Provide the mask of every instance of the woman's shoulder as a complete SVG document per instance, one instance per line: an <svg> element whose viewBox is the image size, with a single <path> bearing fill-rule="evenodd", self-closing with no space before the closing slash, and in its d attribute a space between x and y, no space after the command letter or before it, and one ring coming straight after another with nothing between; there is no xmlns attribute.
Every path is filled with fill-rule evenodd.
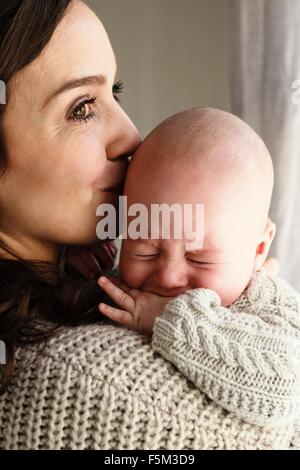
<svg viewBox="0 0 300 470"><path fill-rule="evenodd" d="M287 430L261 430L242 421L217 405L199 390L172 365L152 349L149 337L109 324L96 324L71 328L65 328L51 338L43 349L31 347L17 351L17 368L15 376L4 395L0 399L0 448L13 449L62 449L66 448L81 449L201 449L250 448L269 449L288 446L289 438Z"/></svg>
<svg viewBox="0 0 300 470"><path fill-rule="evenodd" d="M201 395L192 383L187 380L173 365L152 349L149 337L112 324L101 323L90 325L64 328L48 341L44 348L29 348L17 351L17 365L18 369L26 368L26 363L33 362L35 366L43 370L46 366L54 369L64 367L71 369L80 375L89 375L95 382L107 383L111 386L115 386L127 393L133 390L136 398L140 397L144 400L159 397L158 390L174 390L174 400L169 402L168 409L175 407L178 399L188 396L193 400L192 395L197 395L197 401Z"/></svg>

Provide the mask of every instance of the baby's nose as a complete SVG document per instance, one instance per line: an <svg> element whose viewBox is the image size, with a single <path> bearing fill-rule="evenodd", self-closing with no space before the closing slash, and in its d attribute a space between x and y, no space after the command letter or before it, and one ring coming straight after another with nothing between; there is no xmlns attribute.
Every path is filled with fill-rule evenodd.
<svg viewBox="0 0 300 470"><path fill-rule="evenodd" d="M157 286L161 289L170 291L167 295L179 295L179 293L183 292L188 284L188 277L187 272L184 265L178 262L176 263L166 263L159 268L155 273L153 277L153 280Z"/></svg>

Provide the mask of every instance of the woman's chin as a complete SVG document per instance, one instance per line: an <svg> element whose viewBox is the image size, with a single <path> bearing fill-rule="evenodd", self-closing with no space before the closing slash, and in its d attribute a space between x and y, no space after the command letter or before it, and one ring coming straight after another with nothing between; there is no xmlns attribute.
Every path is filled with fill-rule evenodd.
<svg viewBox="0 0 300 470"><path fill-rule="evenodd" d="M96 229L97 220L96 219L91 223L82 223L81 226L75 227L69 232L67 236L63 237L60 244L73 245L82 245L82 246L94 244L99 240L97 236Z"/></svg>

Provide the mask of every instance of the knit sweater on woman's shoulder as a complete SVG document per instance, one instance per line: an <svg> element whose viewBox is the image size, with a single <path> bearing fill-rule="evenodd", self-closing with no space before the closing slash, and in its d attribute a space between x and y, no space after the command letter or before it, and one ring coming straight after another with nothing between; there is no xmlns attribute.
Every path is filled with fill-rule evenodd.
<svg viewBox="0 0 300 470"><path fill-rule="evenodd" d="M298 445L294 422L271 427L247 423L234 412L228 411L215 402L186 378L169 362L152 349L149 338L119 327L103 324L66 329L50 340L45 349L19 350L17 354L17 372L7 391L0 398L0 449L217 449L266 449L293 448ZM258 384L264 384L264 367L284 390L284 382L280 382L282 373L280 367L284 367L288 340L294 345L298 337L294 307L289 310L280 310L277 321L267 322L268 311L260 312L261 322L254 326L250 312L243 318L237 314L236 329L229 328L225 311L219 309L217 298L211 293L198 290L195 294L187 293L168 305L165 314L156 325L152 343L164 354L168 355L198 386L201 375L201 389L206 382L214 400L224 388L225 376L232 377L234 369L239 372L237 383L254 377ZM270 336L270 350L279 357L279 362L263 354L263 345L269 338L263 327L265 322L276 331L282 327L280 335ZM228 348L219 345L214 334L211 341L205 325L227 338ZM249 352L251 347L261 353L263 366L257 365ZM226 373L215 378L214 370L221 364L220 359L228 363L228 370L221 368ZM246 352L236 350L239 339ZM203 374L199 368L204 357ZM199 350L199 343L208 345ZM220 319L216 319L216 312L221 314ZM243 408L243 395L239 397ZM291 385L294 376L291 371ZM222 331L218 327L223 323Z"/></svg>

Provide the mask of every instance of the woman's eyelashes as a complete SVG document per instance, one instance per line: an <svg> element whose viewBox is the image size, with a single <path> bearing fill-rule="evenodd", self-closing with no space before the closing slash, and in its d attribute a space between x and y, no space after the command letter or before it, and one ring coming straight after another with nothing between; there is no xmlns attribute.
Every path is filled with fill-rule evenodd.
<svg viewBox="0 0 300 470"><path fill-rule="evenodd" d="M74 121L80 123L86 123L91 119L93 119L96 115L96 113L92 112L88 113L87 110L87 105L91 105L95 104L96 100L96 97L92 97L94 98L86 99L78 104L72 112L70 118Z"/></svg>
<svg viewBox="0 0 300 470"><path fill-rule="evenodd" d="M118 96L119 95L123 92L124 88L124 84L123 82L119 80L113 86L113 95L115 99L119 104L120 102L120 100Z"/></svg>
<svg viewBox="0 0 300 470"><path fill-rule="evenodd" d="M70 119L77 123L83 123L87 124L89 120L94 119L98 115L94 112L88 112L87 107L89 105L94 105L98 99L95 97L92 98L86 99L78 104L71 113ZM121 103L119 98L118 95L122 93L124 86L122 81L118 81L113 87L112 92L113 92L113 96L117 103Z"/></svg>

